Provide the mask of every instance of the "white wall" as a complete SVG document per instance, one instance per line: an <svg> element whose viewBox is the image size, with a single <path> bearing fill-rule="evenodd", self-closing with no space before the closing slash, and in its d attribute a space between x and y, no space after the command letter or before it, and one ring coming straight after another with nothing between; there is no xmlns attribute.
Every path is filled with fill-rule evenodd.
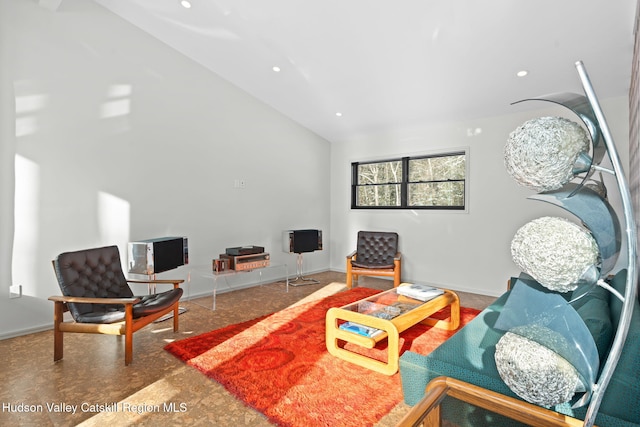
<svg viewBox="0 0 640 427"><path fill-rule="evenodd" d="M60 252L117 243L125 259L127 241L164 236L188 236L191 265L207 265L228 247L251 244L264 246L272 254L272 264L288 263L295 271L295 257L282 251L282 230L296 228L320 228L329 236L329 143L92 2L65 0L55 13L38 6L38 1L2 0L0 8L0 71L1 182L0 255L0 339L52 325L52 304L45 298L59 293L50 261ZM305 271L327 270L329 263L328 250L305 256ZM196 277L191 284L191 294L210 289L212 281ZM25 297L9 300L9 285L22 285ZM163 275L187 278L187 266ZM245 189L234 188L235 180L245 180ZM230 285L258 279L249 276Z"/></svg>
<svg viewBox="0 0 640 427"><path fill-rule="evenodd" d="M535 193L517 185L506 172L503 162L503 149L510 132L529 119L546 115L561 115L577 121L568 110L549 103L537 103L546 109L518 113L512 115L467 122L441 124L392 133L366 136L332 144L331 201L331 269L346 271L345 256L355 249L357 230L397 231L400 236L400 248L403 254L403 280L408 281L433 283L453 289L497 296L503 292L509 277L520 274L517 266L511 261L510 244L516 230L532 219L546 215L561 216L576 220L573 216L556 207L525 198ZM470 165L468 212L415 210L389 211L350 210L350 162L390 158L406 155L425 154L435 151L451 151L460 148L468 148ZM600 101L624 165L628 165L628 109L626 97ZM620 204L612 177L608 176L604 178L610 191L611 204L619 208ZM607 157L602 165L611 165Z"/></svg>
<svg viewBox="0 0 640 427"><path fill-rule="evenodd" d="M358 229L397 230L401 235L405 280L437 283L455 289L494 295L501 293L509 276L519 273L510 258L509 245L517 228L541 214L558 214L558 209L525 199L531 192L518 186L507 176L502 163L502 148L509 132L528 119L542 114L527 113L462 123L449 123L328 143L92 2L65 0L55 13L38 6L35 0L4 0L0 2L0 260L0 339L51 326L53 305L45 298L59 293L50 262L59 252L116 243L124 250L127 241L167 235L188 236L192 266L207 265L227 247L250 244L263 245L272 253L272 264L288 263L291 274L296 258L281 252L281 230L296 228L322 228L325 250L305 255L305 272L345 269L345 255L353 250ZM418 211L386 212L349 210L350 162L422 153L461 147L470 148L469 213ZM627 160L627 98L602 101L625 164ZM210 279L193 278L189 292L198 294L210 288ZM22 285L26 296L9 300L9 285ZM189 268L182 267L163 276L187 277ZM235 179L245 180L246 189L233 189ZM244 284L230 280L232 286Z"/></svg>

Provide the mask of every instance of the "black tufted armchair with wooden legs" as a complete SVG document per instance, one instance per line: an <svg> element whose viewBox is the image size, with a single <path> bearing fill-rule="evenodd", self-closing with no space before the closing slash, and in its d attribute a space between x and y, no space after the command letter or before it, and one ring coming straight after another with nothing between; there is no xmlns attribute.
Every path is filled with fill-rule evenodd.
<svg viewBox="0 0 640 427"><path fill-rule="evenodd" d="M167 314L173 312L173 330L177 333L179 324L179 301L184 291L178 286L185 280L127 280L123 274L119 252L117 246L106 247L62 253L52 262L63 296L53 296L49 298L54 304L54 362L63 358L63 333L68 332L125 335L125 365L132 363L133 342L133 333L154 321ZM135 297L128 283L155 284L173 284L173 289L161 293ZM63 316L66 310L71 312L74 321L64 321Z"/></svg>
<svg viewBox="0 0 640 427"><path fill-rule="evenodd" d="M394 287L399 286L401 279L401 254L398 250L398 234L393 232L358 231L357 248L353 253L347 255L347 275L346 273L347 288L352 288L354 276L357 279L360 275L373 276L380 276L393 277Z"/></svg>

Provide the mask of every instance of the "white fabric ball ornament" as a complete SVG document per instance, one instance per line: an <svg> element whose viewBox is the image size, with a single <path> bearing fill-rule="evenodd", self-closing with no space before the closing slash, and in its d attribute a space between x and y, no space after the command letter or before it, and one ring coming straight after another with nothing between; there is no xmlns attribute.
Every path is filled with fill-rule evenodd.
<svg viewBox="0 0 640 427"><path fill-rule="evenodd" d="M579 155L588 152L590 141L587 131L577 123L561 117L540 117L526 122L510 133L504 152L504 160L507 171L517 183L538 192L558 189L574 178L573 167Z"/></svg>
<svg viewBox="0 0 640 427"><path fill-rule="evenodd" d="M576 391L583 391L584 389L576 369L568 361L546 347L515 333L507 332L501 338L496 345L495 362L500 376L505 383L513 392L526 401L545 407L553 406L571 400Z"/></svg>
<svg viewBox="0 0 640 427"><path fill-rule="evenodd" d="M596 267L599 259L599 251L596 241L588 230L563 218L555 217L542 217L529 222L519 229L512 240L511 247L512 259L523 271L531 276L542 285L551 290L564 293L576 289L585 275Z"/></svg>

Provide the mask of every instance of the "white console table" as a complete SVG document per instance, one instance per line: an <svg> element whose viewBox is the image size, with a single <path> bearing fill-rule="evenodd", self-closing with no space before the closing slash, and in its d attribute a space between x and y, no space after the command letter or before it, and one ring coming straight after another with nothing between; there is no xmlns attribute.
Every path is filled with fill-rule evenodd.
<svg viewBox="0 0 640 427"><path fill-rule="evenodd" d="M232 289L228 280L239 275L252 274L258 273L258 286L262 286L262 275L264 271L276 269L283 269L285 274L286 292L289 292L289 279L288 268L286 264L280 265L271 265L264 267L257 268L249 270L229 270L221 272L217 272L213 271L211 266L195 266L190 269L187 280L188 284L188 292L187 299L192 303L208 308L208 306L203 305L191 300L190 289L191 291L191 281L192 277L202 277L213 280L212 303L211 309L216 311L216 299L219 282L223 281L225 286L230 290Z"/></svg>

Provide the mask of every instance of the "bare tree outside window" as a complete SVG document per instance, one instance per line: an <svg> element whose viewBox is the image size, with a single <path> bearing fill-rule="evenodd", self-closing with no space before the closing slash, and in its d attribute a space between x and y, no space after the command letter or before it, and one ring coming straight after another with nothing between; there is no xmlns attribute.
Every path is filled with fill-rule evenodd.
<svg viewBox="0 0 640 427"><path fill-rule="evenodd" d="M390 162L371 163L358 165L358 179L357 198L359 206L401 206L401 193L400 184L402 181L402 161L388 161Z"/></svg>
<svg viewBox="0 0 640 427"><path fill-rule="evenodd" d="M462 152L457 152L430 156L410 157L382 161L352 164L352 208L370 208L441 209L465 209L466 153Z"/></svg>
<svg viewBox="0 0 640 427"><path fill-rule="evenodd" d="M429 157L418 159L409 159L408 202L409 206L464 206L464 191L466 167L466 156L458 154L449 156Z"/></svg>

